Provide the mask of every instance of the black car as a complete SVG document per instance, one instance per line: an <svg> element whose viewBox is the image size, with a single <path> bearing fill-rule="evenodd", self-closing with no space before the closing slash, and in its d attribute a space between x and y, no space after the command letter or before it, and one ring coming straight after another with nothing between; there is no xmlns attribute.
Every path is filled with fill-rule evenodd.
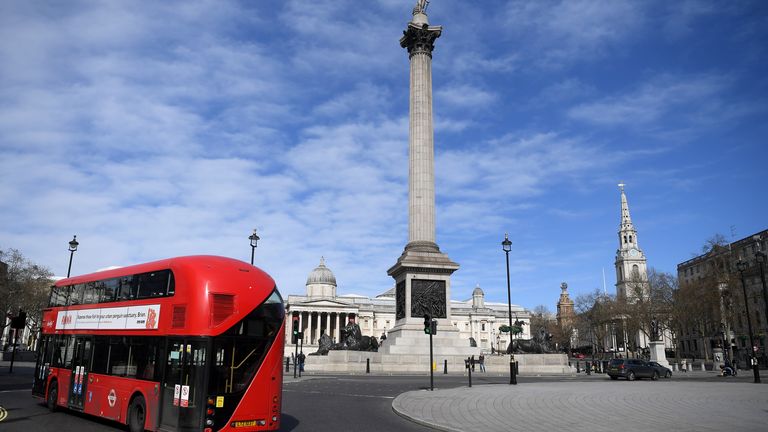
<svg viewBox="0 0 768 432"><path fill-rule="evenodd" d="M660 377L668 378L672 378L672 373L671 369L667 368L656 362L652 361L651 361L647 363L652 366L658 373Z"/></svg>
<svg viewBox="0 0 768 432"><path fill-rule="evenodd" d="M659 372L646 361L639 359L612 359L608 366L607 373L612 380L616 380L620 377L625 378L629 381L642 378L650 378L653 380L657 380L660 376Z"/></svg>

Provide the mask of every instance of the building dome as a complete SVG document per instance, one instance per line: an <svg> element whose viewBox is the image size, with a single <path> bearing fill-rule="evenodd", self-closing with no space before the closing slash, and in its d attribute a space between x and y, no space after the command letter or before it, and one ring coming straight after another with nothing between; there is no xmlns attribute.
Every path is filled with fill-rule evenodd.
<svg viewBox="0 0 768 432"><path fill-rule="evenodd" d="M484 293L478 284L473 291L472 296L472 305L474 309L485 308L484 301Z"/></svg>
<svg viewBox="0 0 768 432"><path fill-rule="evenodd" d="M306 285L319 284L325 284L330 285L337 286L336 280L334 274L329 268L325 266L325 262L323 256L321 258L319 266L314 269L309 275L307 280Z"/></svg>

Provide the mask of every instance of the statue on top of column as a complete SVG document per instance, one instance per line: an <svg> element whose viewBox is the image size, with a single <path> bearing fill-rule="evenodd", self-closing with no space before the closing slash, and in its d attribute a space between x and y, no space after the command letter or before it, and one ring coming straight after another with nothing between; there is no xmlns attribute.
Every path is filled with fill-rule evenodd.
<svg viewBox="0 0 768 432"><path fill-rule="evenodd" d="M420 13L426 14L426 10L429 3L429 0L418 0L414 8L413 9L413 15Z"/></svg>

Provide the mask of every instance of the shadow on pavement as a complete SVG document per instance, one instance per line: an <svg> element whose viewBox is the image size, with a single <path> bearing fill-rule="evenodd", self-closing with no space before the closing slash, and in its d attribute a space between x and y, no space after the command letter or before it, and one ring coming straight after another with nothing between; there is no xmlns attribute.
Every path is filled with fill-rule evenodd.
<svg viewBox="0 0 768 432"><path fill-rule="evenodd" d="M282 414L281 419L281 425L280 432L289 432L293 430L298 426L300 422L295 417L286 414Z"/></svg>

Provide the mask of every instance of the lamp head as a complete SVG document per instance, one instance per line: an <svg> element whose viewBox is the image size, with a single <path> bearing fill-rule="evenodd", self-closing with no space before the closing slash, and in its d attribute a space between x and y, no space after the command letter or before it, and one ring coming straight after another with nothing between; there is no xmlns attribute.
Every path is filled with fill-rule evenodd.
<svg viewBox="0 0 768 432"><path fill-rule="evenodd" d="M510 252L512 243L509 239L507 233L505 233L505 238L503 242L502 241L503 250L506 252Z"/></svg>
<svg viewBox="0 0 768 432"><path fill-rule="evenodd" d="M252 248L256 248L257 247L257 243L260 238L257 234L257 230L255 228L252 235L248 237L250 241L250 244Z"/></svg>
<svg viewBox="0 0 768 432"><path fill-rule="evenodd" d="M69 243L69 251L72 252L76 251L78 247L79 243L76 239L76 234L71 241Z"/></svg>

